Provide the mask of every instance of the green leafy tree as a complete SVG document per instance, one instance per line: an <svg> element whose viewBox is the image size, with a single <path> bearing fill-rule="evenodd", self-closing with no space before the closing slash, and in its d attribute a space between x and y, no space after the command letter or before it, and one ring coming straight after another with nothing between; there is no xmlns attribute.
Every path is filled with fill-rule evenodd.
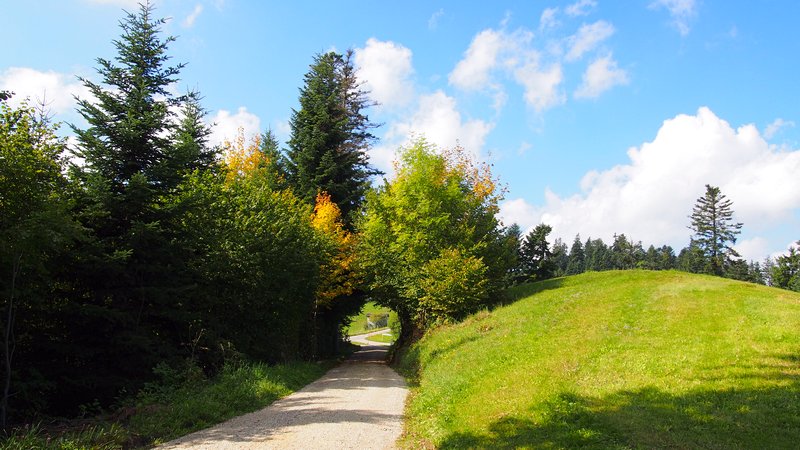
<svg viewBox="0 0 800 450"><path fill-rule="evenodd" d="M370 122L365 110L370 104L356 77L352 61L352 52L348 51L346 55L330 52L315 56L309 71L305 76L304 85L300 90L300 109L293 111L290 121L291 130L286 161L289 182L298 196L311 204L319 192L327 192L340 208L346 221L350 221L352 213L358 209L362 202L371 176L381 173L369 166L367 151L375 138L369 131L377 125Z"/></svg>
<svg viewBox="0 0 800 450"><path fill-rule="evenodd" d="M733 221L732 201L722 194L718 188L706 184L706 191L704 196L697 199L690 218L691 222L689 228L694 232L693 241L703 254L705 261L705 272L721 276L724 275L732 260L739 257L733 246L743 224Z"/></svg>
<svg viewBox="0 0 800 450"><path fill-rule="evenodd" d="M545 224L539 224L528 234L522 244L521 251L521 258L523 266L523 270L528 279L537 281L552 278L556 269L549 243L547 241L547 237L552 231L552 227Z"/></svg>
<svg viewBox="0 0 800 450"><path fill-rule="evenodd" d="M371 297L395 310L402 324L401 342L416 336L433 323L463 316L487 305L503 289L509 269L508 242L496 218L500 196L487 165L477 166L459 149L441 154L424 140L420 140L400 151L396 177L367 194L364 213L359 223L360 237L358 248L359 263Z"/></svg>
<svg viewBox="0 0 800 450"><path fill-rule="evenodd" d="M15 353L28 363L35 354L35 339L44 339L40 334L48 327L39 321L52 307L49 298L54 281L50 275L55 255L65 250L79 235L80 231L67 212L66 181L62 174L64 142L55 135L56 127L50 124L45 115L38 115L24 103L21 107L14 109L7 105L6 98L0 99L0 274L0 294L2 298L3 311L1 317L3 344L2 378L3 390L0 405L0 427L7 428L11 397L15 396L19 404L35 401L25 392L35 384L31 371L36 369L27 364L20 371L15 368Z"/></svg>

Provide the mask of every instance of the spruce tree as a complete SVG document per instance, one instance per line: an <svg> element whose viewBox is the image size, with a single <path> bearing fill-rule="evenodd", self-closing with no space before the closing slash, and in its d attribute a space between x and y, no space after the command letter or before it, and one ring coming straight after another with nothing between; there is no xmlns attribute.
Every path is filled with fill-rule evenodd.
<svg viewBox="0 0 800 450"><path fill-rule="evenodd" d="M718 188L706 184L706 192L704 196L697 199L690 218L691 222L689 227L694 233L693 242L702 253L704 257L706 273L722 276L733 259L739 256L732 246L736 242L736 238L743 224L733 221L732 201L722 194Z"/></svg>
<svg viewBox="0 0 800 450"><path fill-rule="evenodd" d="M582 273L585 271L585 252L579 235L576 236L570 249L567 267L566 268L566 275L574 275Z"/></svg>
<svg viewBox="0 0 800 450"><path fill-rule="evenodd" d="M290 122L291 136L288 145L286 168L290 185L298 196L312 204L318 192L327 192L339 207L348 225L352 214L361 204L368 186L370 176L381 173L369 166L367 151L375 138L369 130L377 126L370 122L364 111L370 105L365 92L360 88L351 59L353 54L349 50L346 55L330 52L315 56L314 61L304 79L304 85L300 90L300 109L293 112Z"/></svg>
<svg viewBox="0 0 800 450"><path fill-rule="evenodd" d="M552 230L551 226L544 224L539 224L526 236L521 248L521 258L523 266L523 270L528 279L537 281L552 278L556 269L551 250L547 241L547 237Z"/></svg>
<svg viewBox="0 0 800 450"><path fill-rule="evenodd" d="M103 400L117 394L122 387L135 388L137 383L147 379L154 365L177 354L182 343L187 341L187 291L194 281L186 268L188 248L177 228L181 212L173 202L184 173L213 166L215 155L207 146L208 130L202 122L203 111L194 95L174 95L168 87L177 81L183 64L169 65L168 46L175 38L160 36L165 19L154 19L152 5L145 1L136 13L129 13L120 23L122 36L113 42L118 54L112 59L97 58L100 83L81 78L95 100L78 99L78 111L89 124L86 130L73 126L78 142L73 154L83 159L83 164L74 168L73 174L80 187L75 214L92 236L84 245L83 254L66 278L75 286L66 294L72 296L76 306L75 315L69 318L71 338L78 350L71 363L64 365L65 379L74 378L68 370L91 374L78 385L64 385L78 400L89 401L85 394ZM183 110L182 119L178 120L173 111Z"/></svg>

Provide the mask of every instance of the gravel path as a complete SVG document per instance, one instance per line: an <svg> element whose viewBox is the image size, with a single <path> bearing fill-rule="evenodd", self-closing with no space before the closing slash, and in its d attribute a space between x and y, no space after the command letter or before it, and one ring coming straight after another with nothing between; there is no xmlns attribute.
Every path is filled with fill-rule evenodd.
<svg viewBox="0 0 800 450"><path fill-rule="evenodd" d="M402 431L402 416L407 390L404 380L384 363L387 346L369 345L354 354L352 358L333 369L317 381L259 411L237 417L214 427L196 432L165 444L158 448L167 449L377 449L394 448L394 443Z"/></svg>

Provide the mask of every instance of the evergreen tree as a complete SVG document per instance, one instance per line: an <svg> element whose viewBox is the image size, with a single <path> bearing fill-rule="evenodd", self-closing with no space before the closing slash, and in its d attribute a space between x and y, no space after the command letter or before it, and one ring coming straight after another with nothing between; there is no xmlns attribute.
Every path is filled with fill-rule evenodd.
<svg viewBox="0 0 800 450"><path fill-rule="evenodd" d="M299 96L300 109L294 111L290 120L291 136L288 145L286 166L289 183L300 198L312 204L318 192L327 192L342 211L343 216L348 224L353 212L360 207L371 176L380 173L369 166L367 150L375 138L369 130L377 126L370 122L364 111L370 104L356 77L352 61L352 52L348 51L346 55L330 52L315 56Z"/></svg>
<svg viewBox="0 0 800 450"><path fill-rule="evenodd" d="M792 290L800 292L800 241L798 241L796 246L790 246L787 254L777 257L770 273L772 285L780 288Z"/></svg>
<svg viewBox="0 0 800 450"><path fill-rule="evenodd" d="M198 105L196 95L176 96L168 89L176 80L183 64L168 65L167 49L173 38L159 36L165 19L152 19L153 9L148 1L121 22L122 35L114 44L118 53L113 60L97 59L101 83L81 79L96 100L78 100L78 111L90 125L86 130L73 126L79 143L73 152L84 160L84 165L75 168L73 174L81 189L76 208L77 217L92 235L64 282L73 286L64 294L73 297L75 308L66 318L76 351L70 362L62 364L64 382L59 387L69 391L75 402L110 399L123 387L134 388L150 376L152 367L159 362L179 354L181 345L189 340L187 325L191 320L188 293L194 281L187 267L189 248L178 228L181 211L170 203L185 173L213 165L214 152L207 148L208 131L202 123L203 110ZM183 110L182 120L176 120L174 110Z"/></svg>
<svg viewBox="0 0 800 450"><path fill-rule="evenodd" d="M574 275L582 273L585 271L585 252L579 236L577 234L570 249L566 273L568 275Z"/></svg>
<svg viewBox="0 0 800 450"><path fill-rule="evenodd" d="M552 278L556 269L549 246L547 239L548 234L552 231L552 227L545 224L539 224L527 235L522 244L520 253L524 275L530 280L538 281Z"/></svg>
<svg viewBox="0 0 800 450"><path fill-rule="evenodd" d="M690 229L694 232L693 240L701 251L705 260L705 272L721 276L724 275L732 260L740 255L731 247L736 241L736 237L740 232L742 224L733 221L732 201L726 198L717 187L706 185L706 194L697 200L690 217L691 221Z"/></svg>
<svg viewBox="0 0 800 450"><path fill-rule="evenodd" d="M586 271L600 271L609 270L611 266L610 256L608 246L600 239L593 239L589 238L586 242L584 249L586 257Z"/></svg>
<svg viewBox="0 0 800 450"><path fill-rule="evenodd" d="M554 275L558 277L566 275L569 262L569 254L567 245L560 238L556 238L553 244L552 257L556 269Z"/></svg>

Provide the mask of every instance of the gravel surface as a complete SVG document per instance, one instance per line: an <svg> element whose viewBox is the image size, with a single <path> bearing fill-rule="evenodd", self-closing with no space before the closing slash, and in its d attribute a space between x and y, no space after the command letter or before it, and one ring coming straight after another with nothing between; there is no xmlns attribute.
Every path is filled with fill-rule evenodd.
<svg viewBox="0 0 800 450"><path fill-rule="evenodd" d="M261 410L235 418L214 427L196 432L158 447L164 449L376 449L394 448L394 443L402 431L402 416L407 390L404 380L384 363L387 346L369 345L356 352L351 359L332 369L317 381Z"/></svg>

